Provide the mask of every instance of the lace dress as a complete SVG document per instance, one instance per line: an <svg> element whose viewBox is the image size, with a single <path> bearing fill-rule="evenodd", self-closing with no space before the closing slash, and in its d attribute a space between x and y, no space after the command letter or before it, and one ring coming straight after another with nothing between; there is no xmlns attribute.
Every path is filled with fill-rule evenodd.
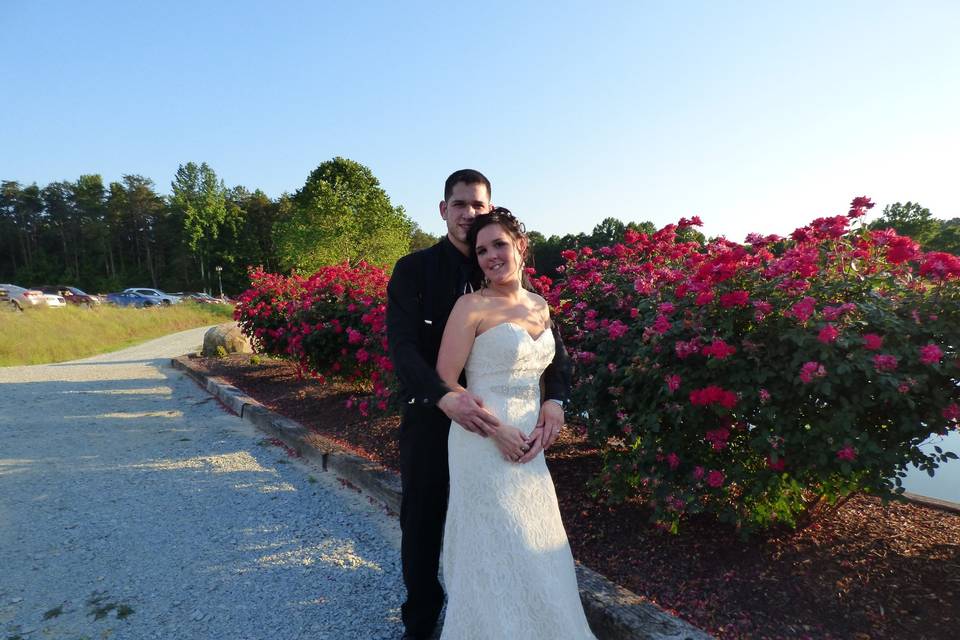
<svg viewBox="0 0 960 640"><path fill-rule="evenodd" d="M554 486L542 453L526 465L504 461L492 440L480 437L453 423L449 437L450 494L443 543L443 574L448 600L441 640L498 640L520 638L527 640L593 639L582 608L570 549L561 519ZM469 390L483 398L486 407L504 422L530 434L536 423L540 406L540 376L554 356L554 338L549 330L535 340L519 325L503 322L478 336L465 367Z"/></svg>

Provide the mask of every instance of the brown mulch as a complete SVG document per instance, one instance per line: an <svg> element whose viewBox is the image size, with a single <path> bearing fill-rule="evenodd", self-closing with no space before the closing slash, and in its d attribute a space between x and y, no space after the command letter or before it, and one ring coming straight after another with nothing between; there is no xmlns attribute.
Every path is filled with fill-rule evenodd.
<svg viewBox="0 0 960 640"><path fill-rule="evenodd" d="M878 498L859 496L804 531L775 533L766 538L743 541L733 529L705 518L684 523L678 536L663 533L648 523L649 513L639 504L608 505L591 494L585 483L600 466L599 452L568 429L547 456L574 555L583 563L661 607L722 638L952 639L960 636L960 515L911 503L892 502L884 506ZM222 359L195 359L211 375L222 376L268 407L340 442L360 455L379 460L392 469L398 469L397 417L364 418L344 405L353 388L334 384L322 385L299 379L291 363L264 358L259 365L249 365L249 356L232 356Z"/></svg>

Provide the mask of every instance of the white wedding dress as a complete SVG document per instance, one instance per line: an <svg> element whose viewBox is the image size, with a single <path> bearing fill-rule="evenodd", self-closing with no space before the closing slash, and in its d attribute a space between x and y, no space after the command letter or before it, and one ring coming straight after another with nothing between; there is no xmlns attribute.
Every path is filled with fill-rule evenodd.
<svg viewBox="0 0 960 640"><path fill-rule="evenodd" d="M505 461L493 441L474 434L453 423L449 435L450 494L443 543L443 576L448 598L441 640L593 640L580 600L572 555L561 519L555 489L542 453L526 465ZM511 424L528 435L535 427L540 407L540 376L554 358L555 342L549 329L535 340L518 324L501 323L478 336L465 366L469 390L482 398L485 406L505 424Z"/></svg>

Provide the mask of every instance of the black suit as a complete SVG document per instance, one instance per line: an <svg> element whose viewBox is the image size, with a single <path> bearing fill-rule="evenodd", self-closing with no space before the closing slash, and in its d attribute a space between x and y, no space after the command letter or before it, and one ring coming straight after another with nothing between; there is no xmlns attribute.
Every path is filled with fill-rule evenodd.
<svg viewBox="0 0 960 640"><path fill-rule="evenodd" d="M402 615L407 631L416 635L429 635L436 623L445 597L437 577L448 491L447 442L450 420L435 404L449 391L435 370L442 336L448 316L459 296L479 285L480 274L472 260L462 255L446 236L436 245L401 258L397 263L388 286L387 330L391 359L401 386L401 396L405 405L400 431L400 460L403 492L401 511L403 577L407 588L407 599L402 608ZM545 372L546 398L566 400L569 388L568 357L555 330L557 349L555 360Z"/></svg>

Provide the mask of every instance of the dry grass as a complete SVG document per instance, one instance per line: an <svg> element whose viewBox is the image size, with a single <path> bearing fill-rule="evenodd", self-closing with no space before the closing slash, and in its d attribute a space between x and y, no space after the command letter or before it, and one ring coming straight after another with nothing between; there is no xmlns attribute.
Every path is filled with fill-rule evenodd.
<svg viewBox="0 0 960 640"><path fill-rule="evenodd" d="M65 308L31 310L20 313L5 311L0 313L0 366L25 365L67 361L116 350L171 333L201 326L226 322L232 319L232 305L199 305L184 303L170 307L141 309L104 306L92 309L69 306Z"/></svg>

